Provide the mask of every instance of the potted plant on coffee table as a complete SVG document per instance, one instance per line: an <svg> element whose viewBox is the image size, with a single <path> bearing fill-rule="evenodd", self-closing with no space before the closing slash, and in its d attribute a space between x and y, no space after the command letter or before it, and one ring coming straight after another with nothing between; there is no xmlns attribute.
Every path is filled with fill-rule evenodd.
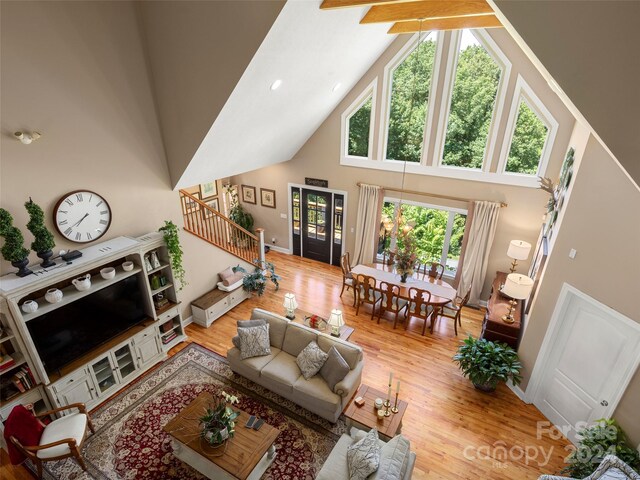
<svg viewBox="0 0 640 480"><path fill-rule="evenodd" d="M494 392L499 382L506 382L510 380L514 386L519 385L522 379L520 373L522 366L516 351L504 343L493 342L485 339L476 339L470 336L459 346L457 353L453 359L459 366L464 376L469 378L476 388L485 392Z"/></svg>
<svg viewBox="0 0 640 480"><path fill-rule="evenodd" d="M205 410L205 414L200 419L200 424L203 426L200 434L201 439L211 446L214 447L222 445L226 440L233 437L235 432L235 422L240 413L233 410L231 406L240 402L236 396L228 394L223 390L216 402L212 404Z"/></svg>

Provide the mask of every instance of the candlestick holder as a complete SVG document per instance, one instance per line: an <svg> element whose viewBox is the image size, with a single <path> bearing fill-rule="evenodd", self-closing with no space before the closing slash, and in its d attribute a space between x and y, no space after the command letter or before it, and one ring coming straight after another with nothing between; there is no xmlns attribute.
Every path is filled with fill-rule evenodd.
<svg viewBox="0 0 640 480"><path fill-rule="evenodd" d="M384 415L385 417L389 417L391 415L390 410L390 402L388 401L386 402L385 403L385 410Z"/></svg>
<svg viewBox="0 0 640 480"><path fill-rule="evenodd" d="M385 408L389 408L391 406L390 399L386 399L383 404L383 405Z"/></svg>
<svg viewBox="0 0 640 480"><path fill-rule="evenodd" d="M397 408L398 402L398 392L396 392L395 397L395 401L394 405L391 409L391 412L395 414L399 412L399 409Z"/></svg>

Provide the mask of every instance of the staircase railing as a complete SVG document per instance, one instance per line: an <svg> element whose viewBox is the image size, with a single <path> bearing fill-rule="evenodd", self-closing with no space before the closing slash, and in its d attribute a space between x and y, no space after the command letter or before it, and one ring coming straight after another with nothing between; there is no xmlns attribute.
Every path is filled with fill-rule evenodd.
<svg viewBox="0 0 640 480"><path fill-rule="evenodd" d="M264 263L264 229L257 228L258 236L249 232L218 211L184 190L180 190L180 196L185 230L202 239L254 265L257 260Z"/></svg>

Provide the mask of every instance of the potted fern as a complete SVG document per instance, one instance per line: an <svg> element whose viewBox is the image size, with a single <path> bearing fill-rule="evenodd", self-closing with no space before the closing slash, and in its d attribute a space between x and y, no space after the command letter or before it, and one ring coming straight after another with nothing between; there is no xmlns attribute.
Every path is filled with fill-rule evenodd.
<svg viewBox="0 0 640 480"><path fill-rule="evenodd" d="M2 255L5 260L11 262L12 266L18 269L17 276L22 277L29 275L33 272L27 268L29 262L28 258L29 250L24 247L24 238L20 230L13 225L13 219L7 210L0 208L0 236L4 237L4 244L0 250Z"/></svg>
<svg viewBox="0 0 640 480"><path fill-rule="evenodd" d="M266 261L262 263L255 259L255 267L253 273L248 273L244 268L239 265L233 268L233 272L241 272L245 274L243 278L243 289L248 292L255 293L259 296L263 296L268 281L271 281L275 286L276 292L279 288L279 281L281 277L275 273L275 268L274 264Z"/></svg>
<svg viewBox="0 0 640 480"><path fill-rule="evenodd" d="M463 375L469 378L476 388L484 392L494 392L499 382L506 382L510 380L514 386L519 385L522 379L520 372L522 368L517 352L507 345L502 343L495 343L485 339L476 339L470 336L459 346L457 353L453 358L454 362L458 363Z"/></svg>
<svg viewBox="0 0 640 480"><path fill-rule="evenodd" d="M40 265L45 268L55 265L55 262L49 259L53 254L52 250L55 246L53 234L47 229L44 223L44 213L41 207L35 203L30 199L25 203L25 207L30 216L30 220L27 224L27 228L34 235L34 240L31 245L32 250L36 252L37 256L43 260Z"/></svg>

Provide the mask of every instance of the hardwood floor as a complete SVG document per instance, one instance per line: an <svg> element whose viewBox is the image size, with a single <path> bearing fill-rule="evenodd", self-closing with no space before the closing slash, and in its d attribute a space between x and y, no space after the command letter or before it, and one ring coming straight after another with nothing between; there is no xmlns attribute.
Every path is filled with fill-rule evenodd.
<svg viewBox="0 0 640 480"><path fill-rule="evenodd" d="M356 329L350 340L361 346L365 353L363 382L384 391L391 370L401 382L401 397L410 403L403 421L403 432L410 440L417 457L413 479L536 479L543 473L556 473L562 468L568 440L551 438L546 427L543 434L537 436L537 423L547 421L533 405L526 405L503 384L494 394L479 393L461 373L451 359L460 341L470 334L478 336L484 312L467 308L463 310L462 325L455 337L451 318L438 320L433 334L421 335L422 325L416 320L411 321L407 332L402 325L394 330L391 318L378 322L370 320L370 306L363 307L359 316L355 316L352 292L347 291L339 298L342 282L339 268L306 259L270 252L267 259L276 264L276 271L282 278L280 290L276 292L270 283L264 296L249 299L218 320L208 329L192 324L186 329L190 339L224 355L236 330L236 320L249 318L252 309L258 307L281 313L284 293L294 292L300 308L327 317L332 308L342 308L346 323ZM30 479L24 468L7 466L7 455L3 452L0 479ZM186 347L184 342L169 353L174 354ZM208 268L220 269L222 265Z"/></svg>

